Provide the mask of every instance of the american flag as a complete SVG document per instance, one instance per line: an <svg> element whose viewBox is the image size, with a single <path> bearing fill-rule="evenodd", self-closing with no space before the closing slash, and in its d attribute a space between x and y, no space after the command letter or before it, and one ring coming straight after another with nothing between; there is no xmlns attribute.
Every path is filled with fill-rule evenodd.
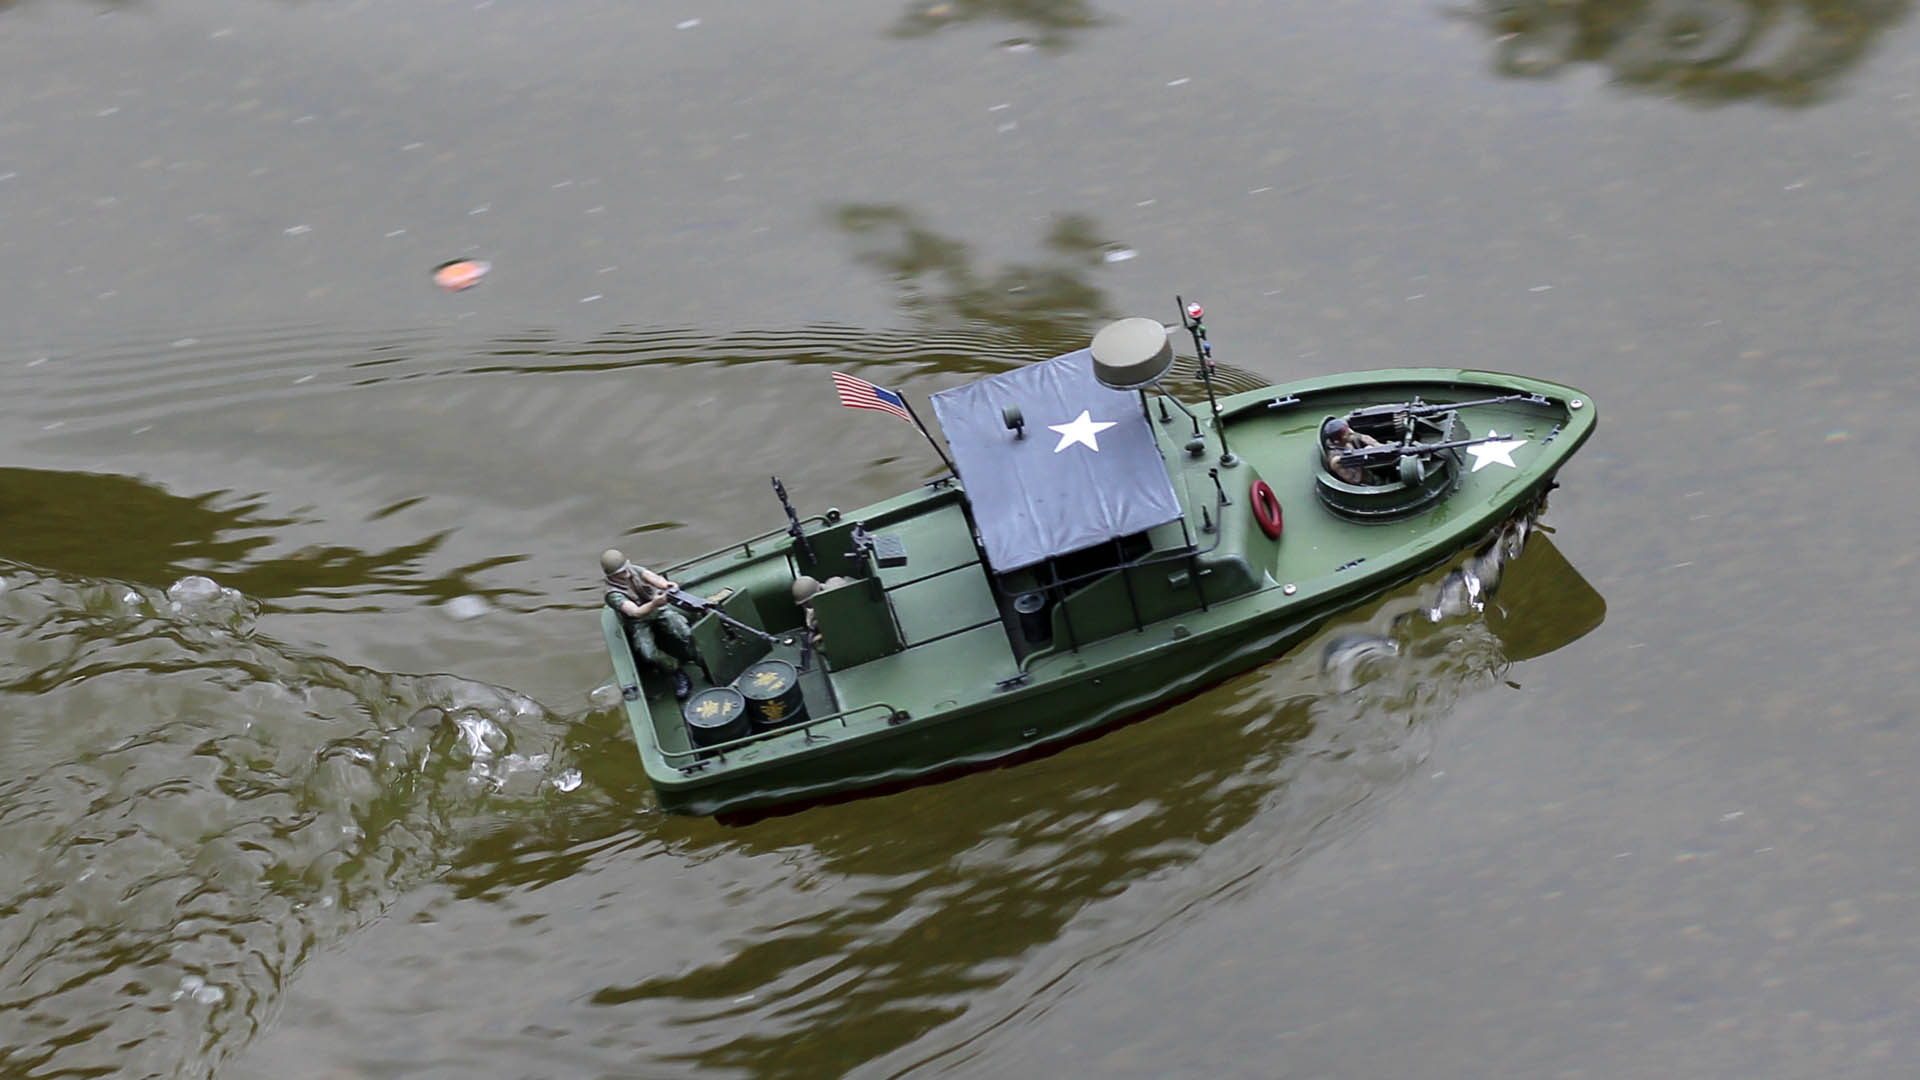
<svg viewBox="0 0 1920 1080"><path fill-rule="evenodd" d="M835 372L831 374L841 405L851 408L875 409L889 413L907 422L913 422L913 418L904 401L898 394L853 376Z"/></svg>

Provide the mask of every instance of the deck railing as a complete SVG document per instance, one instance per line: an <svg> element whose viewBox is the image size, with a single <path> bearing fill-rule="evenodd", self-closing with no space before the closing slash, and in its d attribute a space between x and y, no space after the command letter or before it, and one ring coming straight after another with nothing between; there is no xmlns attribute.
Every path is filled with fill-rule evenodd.
<svg viewBox="0 0 1920 1080"><path fill-rule="evenodd" d="M670 577L686 569L731 553L737 549L747 558L753 557L752 545L766 542L775 538L789 535L788 527L783 526L675 563L666 571ZM802 526L818 523L826 523L830 520L823 514L816 514L800 519Z"/></svg>
<svg viewBox="0 0 1920 1080"><path fill-rule="evenodd" d="M713 759L725 765L727 752L734 751L779 737L800 732L807 743L825 738L812 733L814 728L833 723L846 727L848 718L866 713L885 714L892 723L908 716L887 703L875 702L844 710L797 724L780 726L709 746L696 747L685 751L670 751L659 745L658 734L654 736L655 749L669 765L689 774L704 770Z"/></svg>

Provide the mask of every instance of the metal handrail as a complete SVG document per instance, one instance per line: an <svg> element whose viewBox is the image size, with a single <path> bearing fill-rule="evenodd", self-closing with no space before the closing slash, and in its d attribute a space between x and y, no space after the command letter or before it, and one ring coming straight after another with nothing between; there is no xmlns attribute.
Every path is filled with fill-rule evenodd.
<svg viewBox="0 0 1920 1080"><path fill-rule="evenodd" d="M1150 553L1137 559L1115 564L1067 578L1050 581L1032 589L1013 591L1004 579L1008 575L996 575L992 584L998 597L1012 598L1023 592L1069 588L1101 578L1117 571L1136 569L1189 559L1211 553L1218 549L1222 541L1220 526L1215 525L1213 542L1205 548L1195 546L1189 542L1186 547L1174 551ZM1217 510L1228 501L1217 495L1213 509Z"/></svg>
<svg viewBox="0 0 1920 1080"><path fill-rule="evenodd" d="M699 760L703 755L714 755L723 760L727 751L739 749L754 743L797 732L810 733L813 727L837 721L844 727L848 717L867 712L883 711L889 716L899 715L899 711L889 704L877 701L817 718L810 718L803 723L768 729L722 743L694 748L686 751L668 751L660 747L657 732L654 739L655 749L670 766L685 767L675 764L681 759Z"/></svg>
<svg viewBox="0 0 1920 1080"><path fill-rule="evenodd" d="M669 567L667 574L675 574L688 568L721 556L739 548L747 557L753 557L752 545L764 542L778 536L788 536L788 528L780 527L681 561ZM829 519L823 514L814 514L800 520L802 524L827 523Z"/></svg>
<svg viewBox="0 0 1920 1080"><path fill-rule="evenodd" d="M667 573L673 574L724 555L738 549L751 558L753 554L752 546L779 537L790 536L790 527L780 527L681 561L669 567ZM835 512L808 515L798 520L801 525L833 525L845 519L845 515ZM948 487L945 492L935 491L934 498L949 492L964 498L958 485ZM893 519L889 518L876 523L885 524ZM904 507L888 513L899 513ZM934 486L935 482L930 481L926 486Z"/></svg>

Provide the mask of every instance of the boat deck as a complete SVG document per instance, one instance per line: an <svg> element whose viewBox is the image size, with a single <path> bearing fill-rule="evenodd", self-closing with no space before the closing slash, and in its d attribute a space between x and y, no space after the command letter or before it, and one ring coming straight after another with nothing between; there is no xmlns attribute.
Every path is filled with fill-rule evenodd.
<svg viewBox="0 0 1920 1080"><path fill-rule="evenodd" d="M961 501L952 500L923 508L888 522L880 531L898 536L905 544L909 560L906 566L882 568L877 572L884 587L892 589L969 566L980 567L979 554L972 541L972 530Z"/></svg>
<svg viewBox="0 0 1920 1080"><path fill-rule="evenodd" d="M1324 510L1314 492L1319 468L1314 436L1322 419L1375 400L1366 394L1328 395L1295 407L1258 413L1233 424L1230 430L1234 452L1259 464L1259 474L1276 492L1285 516L1285 534L1263 569L1278 582L1298 582L1304 591L1310 582L1364 576L1377 563L1398 558L1412 545L1423 545L1457 519L1501 502L1539 481L1533 462L1543 455L1557 456L1565 412L1557 407L1537 407L1523 403L1475 408L1465 419L1467 437L1484 437L1495 431L1517 441L1507 460L1495 460L1476 470L1470 454L1459 472L1459 488L1439 505L1420 512L1418 532L1395 524L1351 520ZM1230 496L1244 502L1247 480L1225 472L1221 479L1231 481ZM1196 491L1204 480L1204 462L1187 467Z"/></svg>
<svg viewBox="0 0 1920 1080"><path fill-rule="evenodd" d="M962 504L955 500L886 524L884 531L903 540L908 554L907 566L880 569L879 578L889 597L906 646L903 651L830 673L835 690L843 702L882 701L917 715L930 711L951 696L940 679L928 680L929 671L1017 674L1018 667L990 578L973 543L972 528Z"/></svg>
<svg viewBox="0 0 1920 1080"><path fill-rule="evenodd" d="M997 623L982 626L940 638L852 668L830 673L834 688L844 702L883 702L918 717L954 705L963 685L967 696L977 695L979 685L1019 673L1004 627Z"/></svg>
<svg viewBox="0 0 1920 1080"><path fill-rule="evenodd" d="M944 679L929 679L928 672L967 672L970 684L989 674L995 679L1016 675L1019 669L1003 618L1003 610L972 540L972 526L960 501L915 505L910 511L874 527L876 532L898 537L908 552L905 566L879 568L877 574L901 633L904 649L852 666L830 670L818 655L800 677L808 714L818 720L845 709L883 703L917 716L952 706L955 689ZM663 680L650 680L648 698L660 749L671 754L691 750L678 709ZM766 655L800 665L798 646L778 646ZM697 670L690 670L696 690L708 685Z"/></svg>
<svg viewBox="0 0 1920 1080"><path fill-rule="evenodd" d="M878 575L891 603L906 645L910 649L999 620L999 610L989 578L971 539L971 527L960 502L950 502L888 524L884 531L902 540L908 553L908 565L881 569Z"/></svg>

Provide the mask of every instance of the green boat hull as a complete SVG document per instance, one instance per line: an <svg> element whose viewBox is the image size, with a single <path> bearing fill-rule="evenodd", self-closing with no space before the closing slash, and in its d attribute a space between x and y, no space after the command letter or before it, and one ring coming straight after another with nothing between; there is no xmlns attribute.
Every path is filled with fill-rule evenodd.
<svg viewBox="0 0 1920 1080"><path fill-rule="evenodd" d="M851 522L895 539L907 554L906 565L869 568L837 607L815 604L826 638L802 678L809 720L708 747L694 746L669 686L638 671L617 616L603 608L603 630L639 753L664 809L691 814L723 814L802 803L982 765L1078 739L1276 658L1333 616L1493 538L1502 527L1535 511L1563 462L1591 435L1597 419L1590 399L1568 387L1512 375L1446 369L1405 369L1323 377L1220 399L1220 424L1203 423L1197 454L1188 417L1142 399L1182 516L1130 539L1115 565L1060 588L991 570L976 542L966 493L956 484L920 489L831 520L809 518L802 533L813 546L840 544ZM669 571L685 590L724 598L716 609L791 642L771 646L704 617L694 627L717 684L768 655L801 664L802 612L790 595L800 553L792 536L775 532L692 560ZM1412 400L1478 403L1445 417L1445 434L1483 440L1479 446L1427 455L1424 476L1371 475L1377 482L1345 486L1325 468L1318 432L1325 417ZM1278 505L1278 536L1254 514L1256 481L1270 488ZM1022 613L1014 602L1024 589L1052 597L1046 611Z"/></svg>

